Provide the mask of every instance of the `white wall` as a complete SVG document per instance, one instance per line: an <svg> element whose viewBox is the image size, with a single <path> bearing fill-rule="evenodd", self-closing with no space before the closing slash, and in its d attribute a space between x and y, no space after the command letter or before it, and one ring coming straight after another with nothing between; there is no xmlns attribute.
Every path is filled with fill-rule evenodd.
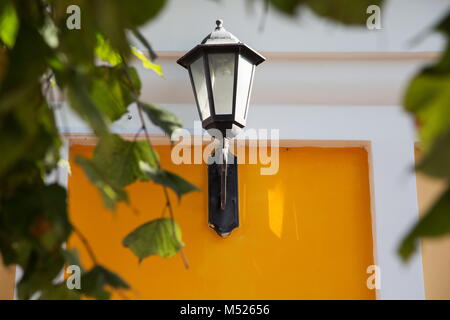
<svg viewBox="0 0 450 320"><path fill-rule="evenodd" d="M143 33L162 56L157 62L163 66L165 81L161 80L152 73L144 70L140 74L145 80L143 98L158 103L184 104L192 102L191 88L184 70L175 63L176 59L201 41L214 27L215 18L223 18L225 27L241 40L266 56L268 60L257 69L252 100L255 104L363 105L400 105L407 82L422 66L430 61L443 46L443 38L437 33L430 34L426 32L450 7L450 0L387 0L382 10L382 30L369 30L364 27L346 27L315 16L307 10L302 10L297 18L289 18L271 9L268 14L264 30L260 30L263 14L262 1L230 0L225 1L203 0L170 0L160 16L142 29ZM419 35L428 34L419 42L413 42Z"/></svg>
<svg viewBox="0 0 450 320"><path fill-rule="evenodd" d="M304 9L299 16L294 19L288 19L274 10L270 10L266 21L264 31L259 31L263 16L262 0L224 0L220 1L208 0L169 0L168 6L164 10L163 14L144 28L144 33L153 44L157 50L168 51L184 51L189 49L213 30L215 20L219 18L223 19L225 28L236 35L240 40L261 51L286 52L371 52L436 51L442 47L442 39L436 35L428 37L424 42L413 46L412 41L415 37L434 24L437 19L449 8L450 4L448 0L386 0L386 5L382 11L382 24L383 30L376 30L370 31L364 28L354 28L337 25L316 17ZM361 12L363 16L368 16L365 12Z"/></svg>

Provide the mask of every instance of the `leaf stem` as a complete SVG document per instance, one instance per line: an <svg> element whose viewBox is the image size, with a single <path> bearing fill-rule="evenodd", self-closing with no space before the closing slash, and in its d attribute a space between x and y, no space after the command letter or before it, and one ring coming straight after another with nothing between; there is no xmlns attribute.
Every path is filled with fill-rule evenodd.
<svg viewBox="0 0 450 320"><path fill-rule="evenodd" d="M85 247L94 265L100 265L88 240L87 239L79 229L74 226L73 227L73 231L79 238ZM130 300L128 296L123 292L120 290L112 288L123 300Z"/></svg>
<svg viewBox="0 0 450 320"><path fill-rule="evenodd" d="M130 298L124 293L120 290L119 289L115 289L117 290L113 290L124 300L130 300Z"/></svg>
<svg viewBox="0 0 450 320"><path fill-rule="evenodd" d="M140 120L142 125L139 131L143 130L147 141L150 147L153 149L153 145L152 145L149 133L145 121L142 108L142 103L139 101L138 92L134 86L131 78L129 74L127 69L125 69L126 78L127 77L134 95L134 99L136 103ZM166 186L162 186L166 200L165 206L168 208L170 216L172 220L173 235L176 240L175 231L175 227L174 222L175 224L174 214L169 195L168 191ZM186 269L189 269L189 263L187 257L182 248L180 248L180 254L182 258L183 263ZM122 56L122 60L126 68L128 68L127 61L126 63L125 57ZM161 170L161 166L158 160L157 164L157 168ZM165 212L165 208L163 212Z"/></svg>
<svg viewBox="0 0 450 320"><path fill-rule="evenodd" d="M189 269L190 267L188 259L186 254L185 253L183 248L180 248L180 255L182 259L184 265L186 269Z"/></svg>
<svg viewBox="0 0 450 320"><path fill-rule="evenodd" d="M73 230L76 235L77 233L77 235L83 244L87 251L94 265L99 265L98 261L91 246L86 237L82 234L80 230L74 226L73 225Z"/></svg>
<svg viewBox="0 0 450 320"><path fill-rule="evenodd" d="M176 240L175 227L175 219L173 209L171 204L170 197L168 192L167 187L163 186L164 193L166 198L166 205L169 211L170 216L172 221L172 230L174 239ZM186 269L189 269L189 263L186 255L184 252L183 248L181 246L180 250L180 254L184 265Z"/></svg>
<svg viewBox="0 0 450 320"><path fill-rule="evenodd" d="M140 133L143 129L143 127L141 127L136 133L133 139L133 141L136 141Z"/></svg>

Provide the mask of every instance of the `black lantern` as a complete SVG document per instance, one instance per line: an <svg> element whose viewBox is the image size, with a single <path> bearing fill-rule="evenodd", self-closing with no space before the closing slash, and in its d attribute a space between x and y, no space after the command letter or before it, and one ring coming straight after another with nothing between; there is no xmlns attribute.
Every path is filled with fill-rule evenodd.
<svg viewBox="0 0 450 320"><path fill-rule="evenodd" d="M221 163L210 164L208 169L209 183L209 225L221 236L228 235L233 229L239 225L237 195L237 166L235 157L228 150L228 141L237 135L245 126L255 67L266 59L249 47L242 43L233 35L226 31L221 20L217 20L215 30L198 45L177 61L182 66L188 69L198 110L203 128L207 130L216 129L221 133L220 146L216 150L215 159L221 159Z"/></svg>

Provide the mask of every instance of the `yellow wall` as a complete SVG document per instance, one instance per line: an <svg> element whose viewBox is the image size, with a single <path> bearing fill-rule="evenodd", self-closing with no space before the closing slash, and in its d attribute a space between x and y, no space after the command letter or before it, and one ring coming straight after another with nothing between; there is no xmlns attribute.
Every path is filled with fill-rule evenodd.
<svg viewBox="0 0 450 320"><path fill-rule="evenodd" d="M180 256L168 259L150 257L139 264L133 253L120 244L125 235L139 225L161 215L164 201L161 188L153 183L136 183L128 188L132 204L136 210L121 204L115 214L105 210L97 191L87 180L81 170L73 161L74 155L91 155L92 147L74 146L70 149L72 174L69 180L70 212L72 221L87 237L95 250L99 261L120 274L131 284L134 290L128 294L131 298L148 299L374 299L375 292L366 288L366 268L373 263L373 258L367 152L360 148L280 148L280 171L275 176L260 176L260 165L239 165L240 208L241 226L227 239L219 238L207 225L207 178L205 165L173 165L170 160L169 147L158 147L163 167L182 175L201 188L201 192L188 195L178 204L172 193L176 217L182 228L186 254L190 263L190 270L185 270ZM86 252L78 238L71 238L70 246L78 248L84 265L91 264Z"/></svg>

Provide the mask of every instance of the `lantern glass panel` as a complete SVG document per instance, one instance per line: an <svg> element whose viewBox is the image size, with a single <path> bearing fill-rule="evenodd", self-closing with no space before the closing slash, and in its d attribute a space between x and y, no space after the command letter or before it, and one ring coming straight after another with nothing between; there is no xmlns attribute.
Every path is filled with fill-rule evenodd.
<svg viewBox="0 0 450 320"><path fill-rule="evenodd" d="M219 115L226 114L232 114L233 108L234 75L235 67L235 53L210 53L208 56L212 90L214 101L215 114Z"/></svg>
<svg viewBox="0 0 450 320"><path fill-rule="evenodd" d="M210 116L210 108L209 104L207 87L206 82L205 71L203 57L200 57L190 65L190 69L192 77L193 85L196 95L198 107L200 115L202 121L206 119Z"/></svg>
<svg viewBox="0 0 450 320"><path fill-rule="evenodd" d="M247 114L247 110L250 96L254 70L254 65L244 57L240 54L238 64L238 70L236 100L235 119L245 125L245 121Z"/></svg>

